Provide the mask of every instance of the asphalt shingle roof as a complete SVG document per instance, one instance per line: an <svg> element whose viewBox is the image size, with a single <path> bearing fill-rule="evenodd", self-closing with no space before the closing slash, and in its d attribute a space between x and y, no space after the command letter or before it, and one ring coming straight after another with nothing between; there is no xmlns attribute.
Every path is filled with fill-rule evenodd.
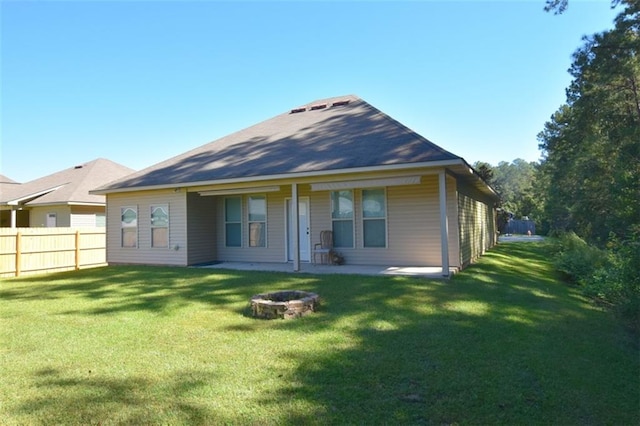
<svg viewBox="0 0 640 426"><path fill-rule="evenodd" d="M4 183L0 185L0 204L5 204L19 200L29 206L78 203L105 204L105 196L90 194L90 190L132 173L134 170L109 160L100 158L84 164L80 165L21 184L12 184Z"/></svg>
<svg viewBox="0 0 640 426"><path fill-rule="evenodd" d="M280 175L303 172L314 172L449 160L457 160L461 158L439 147L356 96L350 95L320 100L291 110L263 122L232 134L145 169L98 189L105 192L118 189L208 182L225 179Z"/></svg>
<svg viewBox="0 0 640 426"><path fill-rule="evenodd" d="M4 175L0 174L0 184L3 183L8 183L13 184L18 183L13 180L9 178Z"/></svg>

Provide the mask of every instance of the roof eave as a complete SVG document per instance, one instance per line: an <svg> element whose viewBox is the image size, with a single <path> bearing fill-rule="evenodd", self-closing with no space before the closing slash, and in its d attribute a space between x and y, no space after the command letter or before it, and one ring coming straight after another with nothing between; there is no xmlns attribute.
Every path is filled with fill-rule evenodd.
<svg viewBox="0 0 640 426"><path fill-rule="evenodd" d="M23 206L28 207L36 207L59 206L90 206L88 207L97 206L105 206L107 202L87 202L65 201L51 201L44 203L27 203Z"/></svg>
<svg viewBox="0 0 640 426"><path fill-rule="evenodd" d="M344 169L337 169L306 172L297 172L281 174L222 179L182 183L176 183L157 185L130 187L97 189L89 191L90 194L97 195L104 195L114 193L120 193L153 190L170 189L214 185L255 182L271 180L324 176L336 174L351 174L382 171L405 170L420 168L436 168L467 165L463 158L457 158L455 159L426 162L395 164Z"/></svg>
<svg viewBox="0 0 640 426"><path fill-rule="evenodd" d="M56 190L66 185L66 183L54 187L32 193L13 199L6 201L6 205L16 206L22 204L26 204L31 201L37 198L47 194Z"/></svg>

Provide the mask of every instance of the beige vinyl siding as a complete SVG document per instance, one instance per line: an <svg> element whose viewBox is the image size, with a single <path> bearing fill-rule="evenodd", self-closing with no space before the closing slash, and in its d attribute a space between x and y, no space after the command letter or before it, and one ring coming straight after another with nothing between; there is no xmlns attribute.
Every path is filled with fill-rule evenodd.
<svg viewBox="0 0 640 426"><path fill-rule="evenodd" d="M30 227L47 227L47 215L50 213L56 213L56 227L96 227L96 214L105 212L105 207L101 206L79 206L57 205L49 206L37 206L30 209Z"/></svg>
<svg viewBox="0 0 640 426"><path fill-rule="evenodd" d="M70 222L72 227L96 227L96 213L84 214L76 214L72 213L71 215Z"/></svg>
<svg viewBox="0 0 640 426"><path fill-rule="evenodd" d="M217 236L216 243L217 260L222 261L255 262L286 262L285 199L291 196L291 186L282 184L280 191L263 193L231 195L228 197L242 197L242 216L241 247L225 247L225 239L224 200L225 196L216 196L216 232ZM249 247L248 232L247 200L250 195L265 195L267 207L267 230L266 247ZM305 196L305 191L299 191L299 196Z"/></svg>
<svg viewBox="0 0 640 426"><path fill-rule="evenodd" d="M164 190L117 194L109 194L108 241L108 261L112 263L139 263L185 265L213 261L262 262L287 262L286 200L291 197L291 181L266 181L247 192L249 185L239 187L230 184L190 188L187 192ZM431 169L428 174L422 174L421 183L385 187L387 214L387 247L366 249L363 245L362 188L353 189L354 213L354 248L338 248L348 264L410 266L442 266L438 174ZM449 262L451 267L462 267L462 259L470 258L486 250L488 235L494 232L492 210L488 201L482 206L468 206L464 198L470 192L471 200L484 199L469 188L462 188L460 195L456 177L446 174L447 209L449 233ZM332 230L330 190L311 190L312 179L297 183L299 198L309 198L309 222L311 258L313 246L319 242L321 230ZM267 200L266 247L249 247L248 234L248 198L252 195L265 195ZM170 204L170 249L150 249L149 208L150 204ZM225 201L226 196L242 198L241 247L225 247ZM138 235L138 249L120 248L120 207L137 205L139 218ZM468 244L477 239L466 240L464 248L473 254L463 256L460 236L470 234L467 225L469 212L479 210L484 220L477 229L486 236L479 239L482 249L474 248ZM362 178L371 179L397 176L394 174L367 174ZM279 191L261 193L258 186L279 186ZM324 177L321 182L341 182L340 176ZM199 195L200 192L227 191L228 195ZM243 193L234 195L235 190ZM484 223L490 229L483 229Z"/></svg>
<svg viewBox="0 0 640 426"><path fill-rule="evenodd" d="M458 187L457 181L454 177L447 174L446 176L447 194L447 206L448 228L449 267L454 268L461 269L462 265L460 260L459 220Z"/></svg>
<svg viewBox="0 0 640 426"><path fill-rule="evenodd" d="M311 259L313 262L313 251L314 245L320 243L320 233L325 230L332 230L331 208L330 191L310 191L308 195L310 199L310 233ZM340 248L341 253L347 249ZM319 261L319 256L317 258Z"/></svg>
<svg viewBox="0 0 640 426"><path fill-rule="evenodd" d="M208 196L201 196L196 193L187 193L187 200L188 221L187 226L187 242L188 264L191 265L215 261L217 259L216 248L216 241L218 237L216 230L216 197Z"/></svg>
<svg viewBox="0 0 640 426"><path fill-rule="evenodd" d="M495 244L495 224L494 209L492 203L484 198L476 190L464 185L460 185L458 193L460 256L460 261L462 268L473 262Z"/></svg>
<svg viewBox="0 0 640 426"><path fill-rule="evenodd" d="M175 265L187 265L187 227L186 192L172 190L145 191L130 193L116 193L107 195L107 262L117 264L152 264ZM151 205L169 205L169 248L151 248L151 237L150 209ZM121 248L121 208L137 206L138 218L138 248Z"/></svg>
<svg viewBox="0 0 640 426"><path fill-rule="evenodd" d="M441 266L441 244L438 179L437 175L422 176L422 183L418 185L394 186L386 187L387 213L387 248L364 248L362 236L362 191L358 189L353 190L354 204L355 247L337 249L345 258L346 263L364 265L429 266ZM311 203L312 209L312 246L319 241L320 230L331 230L330 191L318 191L312 193ZM455 187L455 179L447 179L447 199L450 231L449 235L450 258L457 259L457 234L450 232L457 230Z"/></svg>
<svg viewBox="0 0 640 426"><path fill-rule="evenodd" d="M50 213L56 213L56 227L67 227L71 226L70 220L71 214L71 209L69 206L61 205L34 207L30 209L30 213L29 227L47 227L47 215Z"/></svg>
<svg viewBox="0 0 640 426"><path fill-rule="evenodd" d="M93 227L97 226L96 214L104 214L105 210L105 206L71 206L70 226L75 227Z"/></svg>

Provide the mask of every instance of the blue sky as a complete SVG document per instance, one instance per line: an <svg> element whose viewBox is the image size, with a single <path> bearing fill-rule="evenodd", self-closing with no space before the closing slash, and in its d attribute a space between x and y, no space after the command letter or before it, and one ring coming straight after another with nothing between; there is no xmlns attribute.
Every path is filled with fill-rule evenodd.
<svg viewBox="0 0 640 426"><path fill-rule="evenodd" d="M544 0L517 1L307 2L122 1L35 1L1 0L1 122L0 173L22 183L102 156L138 170L319 98L355 94L437 144L472 163L539 159L536 136L554 111L564 102L572 54L582 43L580 37L610 28L616 12L610 9L610 2L571 0L569 10L559 17L543 11Z"/></svg>

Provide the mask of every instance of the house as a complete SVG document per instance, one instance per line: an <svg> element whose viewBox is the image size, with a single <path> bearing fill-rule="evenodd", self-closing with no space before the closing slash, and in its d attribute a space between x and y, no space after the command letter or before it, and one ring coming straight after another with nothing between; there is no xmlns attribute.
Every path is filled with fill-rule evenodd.
<svg viewBox="0 0 640 426"><path fill-rule="evenodd" d="M105 208L106 200L104 195L89 194L89 190L96 187L131 174L134 170L106 159L100 158L29 182L20 184L4 178L0 183L0 226L5 227L86 227L105 226Z"/></svg>
<svg viewBox="0 0 640 426"><path fill-rule="evenodd" d="M16 184L18 183L9 178L1 174L0 175L0 184Z"/></svg>
<svg viewBox="0 0 640 426"><path fill-rule="evenodd" d="M463 268L496 242L495 215L496 194L463 159L439 147L356 96L351 95L316 101L290 110L275 117L197 148L92 191L107 196L107 259L109 263L191 265L217 261L254 262L290 262L294 271L300 270L300 262L308 262L323 230L333 230L335 249L344 256L346 263L357 265L440 266L445 276L451 268Z"/></svg>

